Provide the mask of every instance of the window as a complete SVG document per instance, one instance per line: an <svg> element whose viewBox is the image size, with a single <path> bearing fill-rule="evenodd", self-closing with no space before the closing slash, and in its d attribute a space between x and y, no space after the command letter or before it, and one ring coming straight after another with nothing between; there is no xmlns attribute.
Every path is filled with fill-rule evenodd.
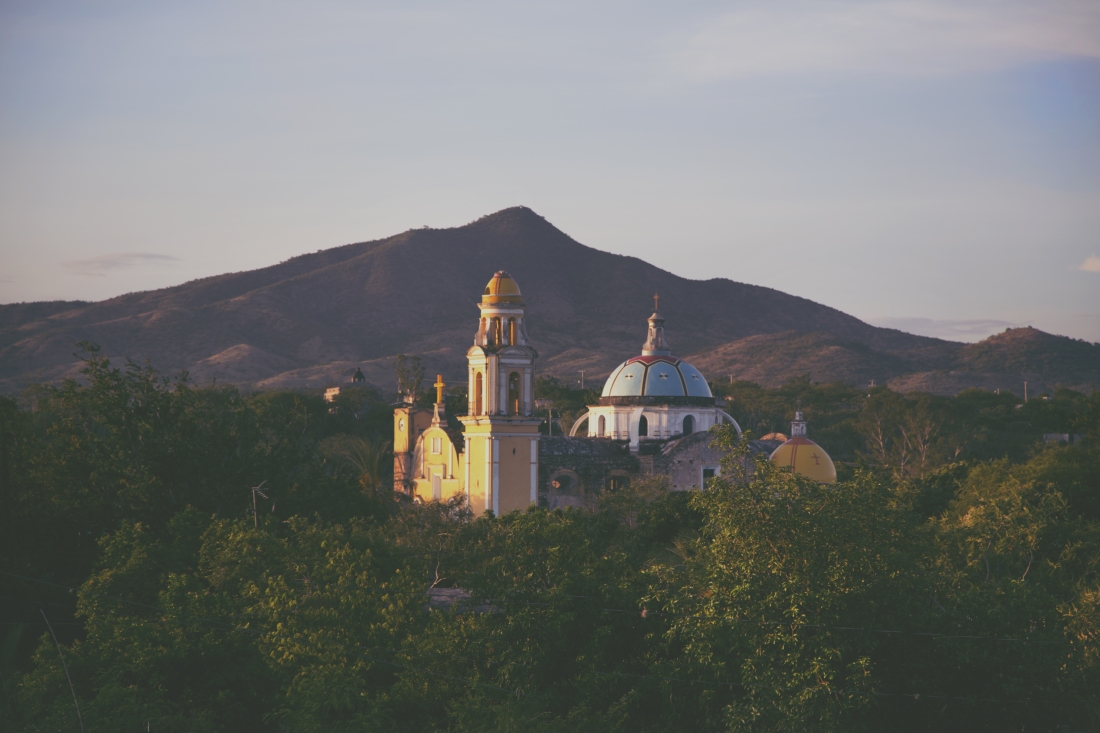
<svg viewBox="0 0 1100 733"><path fill-rule="evenodd" d="M719 468L716 466L704 466L701 470L702 478L700 487L705 489L708 481L719 475Z"/></svg>
<svg viewBox="0 0 1100 733"><path fill-rule="evenodd" d="M694 419L692 415L686 415L683 420L683 429L682 431L684 435L688 435L692 433L694 429Z"/></svg>
<svg viewBox="0 0 1100 733"><path fill-rule="evenodd" d="M605 437L606 422L605 417L601 415L598 419L597 424L597 437Z"/></svg>
<svg viewBox="0 0 1100 733"><path fill-rule="evenodd" d="M403 418L401 418L398 422L398 430L402 432L404 431L405 427L405 422Z"/></svg>
<svg viewBox="0 0 1100 733"><path fill-rule="evenodd" d="M630 484L629 477L624 474L612 474L607 481L607 487L609 491L616 491L627 488Z"/></svg>
<svg viewBox="0 0 1100 733"><path fill-rule="evenodd" d="M440 437L432 438L432 453L437 455L442 453L442 441Z"/></svg>
<svg viewBox="0 0 1100 733"><path fill-rule="evenodd" d="M483 377L481 372L477 372L475 376L475 385L473 407L474 414L479 415L484 414L485 411L483 407Z"/></svg>
<svg viewBox="0 0 1100 733"><path fill-rule="evenodd" d="M648 436L649 432L648 427L648 419L644 415L640 417L638 431L639 436L642 437Z"/></svg>

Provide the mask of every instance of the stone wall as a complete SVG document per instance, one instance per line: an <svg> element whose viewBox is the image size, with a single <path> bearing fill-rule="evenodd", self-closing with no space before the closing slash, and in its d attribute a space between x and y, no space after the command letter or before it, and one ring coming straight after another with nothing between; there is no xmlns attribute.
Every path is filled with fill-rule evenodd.
<svg viewBox="0 0 1100 733"><path fill-rule="evenodd" d="M669 475L670 481L670 489L678 491L701 489L705 484L705 478L721 475L721 462L724 452L711 447L714 436L707 432L698 432L683 438L665 443L660 452L652 456L652 472ZM757 440L749 442L750 455L762 454L766 457L780 445L780 441L764 441Z"/></svg>
<svg viewBox="0 0 1100 733"><path fill-rule="evenodd" d="M639 472L638 460L630 453L626 442L591 438L571 438L554 436L541 438L539 448L539 505L551 509L568 507L593 507L600 491L608 487L611 480L617 476L626 481Z"/></svg>

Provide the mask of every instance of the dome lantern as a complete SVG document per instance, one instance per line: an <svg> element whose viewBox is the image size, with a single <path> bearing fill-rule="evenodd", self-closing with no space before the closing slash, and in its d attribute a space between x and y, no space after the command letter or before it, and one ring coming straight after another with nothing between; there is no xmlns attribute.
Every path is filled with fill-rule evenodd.
<svg viewBox="0 0 1100 733"><path fill-rule="evenodd" d="M800 408L800 402L795 413L795 417L791 424L790 437L806 437L807 433L806 422L804 418L803 413Z"/></svg>
<svg viewBox="0 0 1100 733"><path fill-rule="evenodd" d="M642 356L671 356L671 350L664 336L663 326L665 319L660 315L658 307L660 295L654 294L654 311L648 320L648 334L647 341L642 346Z"/></svg>

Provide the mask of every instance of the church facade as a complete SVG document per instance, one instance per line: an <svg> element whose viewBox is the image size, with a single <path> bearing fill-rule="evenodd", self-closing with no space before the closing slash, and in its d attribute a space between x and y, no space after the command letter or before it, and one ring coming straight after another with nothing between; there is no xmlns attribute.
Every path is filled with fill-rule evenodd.
<svg viewBox="0 0 1100 733"><path fill-rule="evenodd" d="M741 428L714 397L704 376L694 366L672 355L655 296L654 311L648 320L648 334L640 355L628 359L610 374L598 401L574 424L570 436L540 436L534 396L537 353L528 336L520 287L507 272L498 271L486 285L479 305L480 315L472 346L467 351L468 404L466 414L457 418L459 425L449 424L445 410L442 377L435 382L436 402L432 411L404 404L394 411L395 490L409 494L418 501L447 500L463 495L472 511L498 514L537 505L549 508L594 506L600 492L619 489L646 475L667 475L673 491L703 488L707 479L720 474L720 454L710 447L708 428L727 422L741 435ZM779 441L751 441L751 451L771 453L781 447Z"/></svg>

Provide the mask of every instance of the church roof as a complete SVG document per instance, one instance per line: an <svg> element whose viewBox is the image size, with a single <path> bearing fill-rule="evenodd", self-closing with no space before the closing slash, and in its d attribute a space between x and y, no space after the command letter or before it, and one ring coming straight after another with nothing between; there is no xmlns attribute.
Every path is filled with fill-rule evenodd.
<svg viewBox="0 0 1100 733"><path fill-rule="evenodd" d="M648 396L671 397L692 397L713 398L712 393L703 374L689 363L671 355L651 356L642 355L628 360L613 371L606 382L601 397L639 397Z"/></svg>
<svg viewBox="0 0 1100 733"><path fill-rule="evenodd" d="M496 272L485 288L483 294L482 303L488 305L513 303L522 304L522 295L518 285L508 272L502 270Z"/></svg>
<svg viewBox="0 0 1100 733"><path fill-rule="evenodd" d="M694 433L667 441L660 448L661 455L668 456L682 449L698 443L708 443L714 439L714 435L707 431L699 431ZM768 455L772 453L780 443L778 441L764 440L751 440L748 445L750 453Z"/></svg>
<svg viewBox="0 0 1100 733"><path fill-rule="evenodd" d="M629 398L689 398L713 400L713 395L705 378L693 365L672 355L671 349L664 335L664 319L657 310L658 296L654 295L654 311L648 320L647 340L642 347L642 354L627 360L613 371L605 383L601 398L613 398L617 405L625 398L629 402Z"/></svg>
<svg viewBox="0 0 1100 733"><path fill-rule="evenodd" d="M790 467L797 473L821 483L835 483L837 479L835 466L827 453L821 447L811 440L802 436L797 436L791 438L778 447L770 456L770 460L775 464L782 467Z"/></svg>
<svg viewBox="0 0 1100 733"><path fill-rule="evenodd" d="M544 436L538 440L540 456L577 456L600 457L618 457L630 453L625 443L601 439L584 437Z"/></svg>

